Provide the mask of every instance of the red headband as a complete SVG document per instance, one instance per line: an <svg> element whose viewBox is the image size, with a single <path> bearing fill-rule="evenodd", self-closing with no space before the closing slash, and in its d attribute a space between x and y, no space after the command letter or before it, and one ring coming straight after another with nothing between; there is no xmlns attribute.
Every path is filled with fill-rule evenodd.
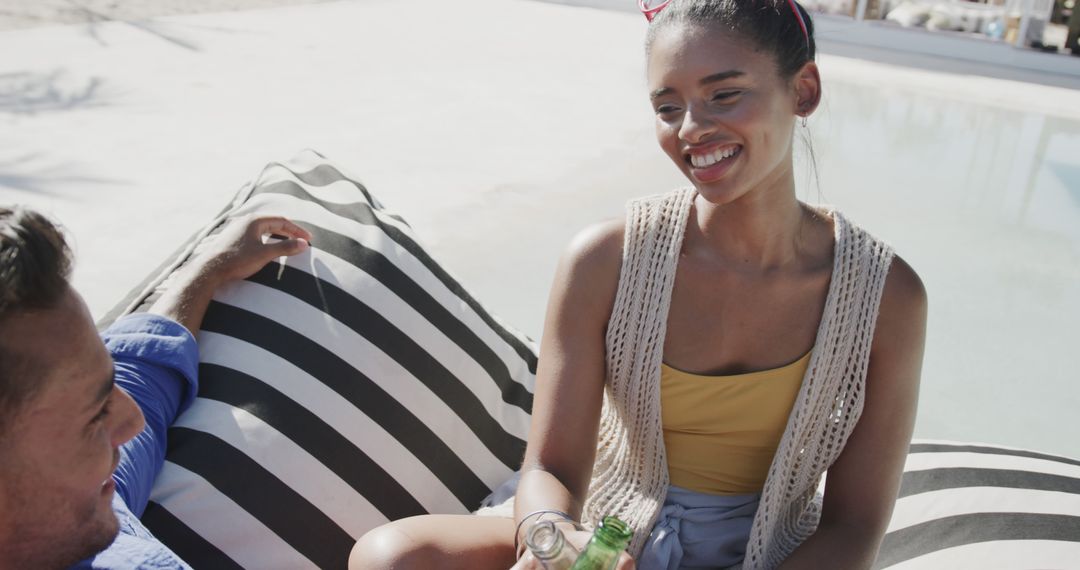
<svg viewBox="0 0 1080 570"><path fill-rule="evenodd" d="M649 7L650 0L638 0L638 6L648 21L651 22L655 16L657 14L665 8L672 0L663 0L654 7Z"/></svg>
<svg viewBox="0 0 1080 570"><path fill-rule="evenodd" d="M809 40L808 28L800 10L798 8L794 0L787 0L789 5L794 13L805 38L808 52L810 47Z"/></svg>
<svg viewBox="0 0 1080 570"><path fill-rule="evenodd" d="M654 17L666 7L673 0L663 0L654 6L650 7L651 0L638 0L638 6L648 21L652 21ZM808 52L809 50L809 37L808 28L803 17L794 0L786 0L792 10L797 20L806 41Z"/></svg>

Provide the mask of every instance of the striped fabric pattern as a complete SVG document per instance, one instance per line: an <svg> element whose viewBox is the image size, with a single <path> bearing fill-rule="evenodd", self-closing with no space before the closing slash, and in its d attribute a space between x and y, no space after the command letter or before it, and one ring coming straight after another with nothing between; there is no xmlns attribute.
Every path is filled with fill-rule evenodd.
<svg viewBox="0 0 1080 570"><path fill-rule="evenodd" d="M239 194L232 207L181 255L185 260L210 238L225 218L250 214L283 214L313 233L310 252L267 267L249 279L226 287L217 293L199 333L201 386L197 400L170 429L167 461L156 484L143 522L195 568L343 568L354 540L373 527L397 518L426 513L467 513L520 466L527 431L537 364L533 342L499 323L426 253L407 224L381 207L364 187L316 153L307 151L287 163L271 165ZM139 300L143 306L168 285L168 275L179 263L170 267Z"/></svg>
<svg viewBox="0 0 1080 570"><path fill-rule="evenodd" d="M1036 452L989 445L917 440L912 444L906 464L900 494L874 568L896 570L1060 568L1080 568L1080 461Z"/></svg>

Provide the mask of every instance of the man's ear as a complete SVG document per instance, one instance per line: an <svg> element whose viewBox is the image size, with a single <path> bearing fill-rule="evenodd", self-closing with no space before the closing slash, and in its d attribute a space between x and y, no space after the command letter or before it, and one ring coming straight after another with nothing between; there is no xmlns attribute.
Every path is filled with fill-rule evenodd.
<svg viewBox="0 0 1080 570"><path fill-rule="evenodd" d="M807 117L815 111L820 102L822 90L819 71L816 62L809 61L794 75L793 84L796 97L795 104L795 114L802 117Z"/></svg>

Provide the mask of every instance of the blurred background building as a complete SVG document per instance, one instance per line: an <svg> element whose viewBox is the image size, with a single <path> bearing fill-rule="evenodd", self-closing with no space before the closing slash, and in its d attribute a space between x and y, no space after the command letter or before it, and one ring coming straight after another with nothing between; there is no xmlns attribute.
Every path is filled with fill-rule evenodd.
<svg viewBox="0 0 1080 570"><path fill-rule="evenodd" d="M933 32L970 41L969 49L953 55L975 54L989 44L1002 43L1045 53L1080 55L1080 14L1077 9L1078 0L806 0L807 8L830 17L861 23L881 35L887 35L895 28ZM907 39L913 41L913 37L908 34ZM995 52L983 50L987 54Z"/></svg>

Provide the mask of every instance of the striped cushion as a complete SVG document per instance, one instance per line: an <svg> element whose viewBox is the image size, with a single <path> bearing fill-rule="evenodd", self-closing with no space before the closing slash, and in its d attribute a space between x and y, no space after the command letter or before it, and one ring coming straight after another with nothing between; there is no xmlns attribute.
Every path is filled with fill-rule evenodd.
<svg viewBox="0 0 1080 570"><path fill-rule="evenodd" d="M354 540L373 527L393 519L424 513L467 513L519 466L527 432L536 360L532 342L501 325L425 252L406 223L380 206L361 185L310 150L287 163L269 165L256 181L244 188L224 217L252 214L284 214L313 233L311 252L273 264L244 282L233 283L217 293L199 333L201 386L197 400L170 429L167 459L143 520L156 535L196 568L343 568ZM181 256L181 263L221 225L218 219ZM152 283L157 294L168 286L167 273ZM141 297L144 307L154 292Z"/></svg>
<svg viewBox="0 0 1080 570"><path fill-rule="evenodd" d="M906 464L899 499L874 568L907 569L1080 568L1080 461L1029 451L999 447L948 442L917 441L912 444Z"/></svg>

